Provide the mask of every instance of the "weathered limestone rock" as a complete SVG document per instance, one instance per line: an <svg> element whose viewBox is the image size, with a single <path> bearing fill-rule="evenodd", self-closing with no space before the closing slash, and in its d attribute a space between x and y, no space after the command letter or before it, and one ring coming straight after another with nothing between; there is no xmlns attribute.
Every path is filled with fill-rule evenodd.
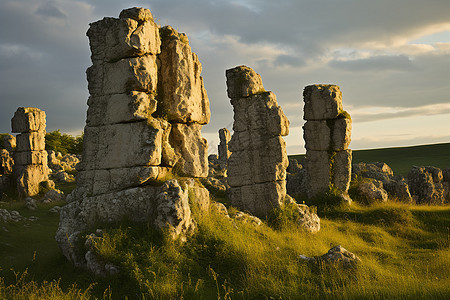
<svg viewBox="0 0 450 300"><path fill-rule="evenodd" d="M15 151L16 145L16 138L13 136L9 134L7 134L3 136L3 146L7 151L11 152Z"/></svg>
<svg viewBox="0 0 450 300"><path fill-rule="evenodd" d="M321 256L312 257L308 257L304 255L300 255L300 259L319 264L334 264L332 265L341 264L345 268L354 268L357 264L361 263L361 259L353 253L347 250L340 245L339 245L332 248L325 254Z"/></svg>
<svg viewBox="0 0 450 300"><path fill-rule="evenodd" d="M218 162L225 167L227 166L228 159L231 153L228 148L228 143L231 139L231 135L227 128L223 128L219 130L219 138L220 142L218 146Z"/></svg>
<svg viewBox="0 0 450 300"><path fill-rule="evenodd" d="M92 54L91 58L93 62L101 61L110 62L114 62L124 58L142 56L151 54L155 55L160 53L160 47L161 43L159 35L159 29L153 20L152 13L148 10L136 8L123 10L118 19L116 18L106 18L91 24L87 34L89 38L90 46Z"/></svg>
<svg viewBox="0 0 450 300"><path fill-rule="evenodd" d="M305 104L304 111L304 120L330 120L337 119L339 115L343 112L342 99L342 94L338 86L334 85L313 85L305 87L303 95Z"/></svg>
<svg viewBox="0 0 450 300"><path fill-rule="evenodd" d="M331 189L336 188L343 195L342 199L346 201L351 201L347 194L349 187L351 176L351 168L352 152L348 148L351 141L351 134L352 122L350 117L347 113L343 111L342 102L342 95L338 86L334 85L313 85L305 87L303 95L304 97L304 119L308 121L304 124L304 136L306 152L306 167L308 187L307 191L308 197L312 197L329 192Z"/></svg>
<svg viewBox="0 0 450 300"><path fill-rule="evenodd" d="M265 91L262 82L261 76L252 69L246 66L240 66L240 67L227 70L226 77L227 75L227 91L229 99L236 99L244 97L248 97Z"/></svg>
<svg viewBox="0 0 450 300"><path fill-rule="evenodd" d="M409 203L413 202L409 189L408 183L403 177L399 176L395 176L391 168L386 164L382 162L374 162L370 163L360 163L352 165L352 176L356 178L357 177L372 179L382 182L382 187L389 195L397 198L398 200Z"/></svg>
<svg viewBox="0 0 450 300"><path fill-rule="evenodd" d="M418 167L414 166L408 174L408 183L411 194L416 203L423 204L443 204L449 201L448 186L444 180L444 175L441 169L433 167Z"/></svg>
<svg viewBox="0 0 450 300"><path fill-rule="evenodd" d="M357 192L360 199L367 203L382 202L386 202L388 199L388 195L386 191L384 190L382 186L383 186L381 182L374 180L373 181L365 182L361 183L357 188Z"/></svg>
<svg viewBox="0 0 450 300"><path fill-rule="evenodd" d="M0 175L8 175L12 173L13 171L14 160L13 159L11 156L9 151L5 149L1 149L0 152Z"/></svg>
<svg viewBox="0 0 450 300"><path fill-rule="evenodd" d="M168 25L160 29L162 42L160 59L161 61L161 80L163 101L162 102L162 110L166 115L170 122L185 123L195 122L201 124L205 124L209 122L210 118L209 101L204 86L203 79L200 75L202 68L200 63L196 54L192 52L186 35L178 32Z"/></svg>
<svg viewBox="0 0 450 300"><path fill-rule="evenodd" d="M90 93L83 145L83 151L81 163L70 157L60 159L64 169L77 167L77 188L65 199L69 204L61 208L61 219L56 239L65 256L77 266L84 266L99 274L107 271L107 265L100 264L88 247L86 252L77 252L73 245L83 241L82 232L101 224L120 222L124 218L134 222L146 222L157 228L168 228L173 238L185 238L195 227L189 204L194 203L203 211L209 210L209 192L195 180L185 179L181 185L176 180L163 181L174 174L194 177L206 177L208 173L207 142L201 135L202 126L209 122L210 115L208 99L201 75L201 65L196 54L192 52L186 36L169 27L160 28L154 21L150 11L142 8L132 8L121 11L119 18L107 18L91 24L87 33L91 48L93 65L87 69L88 88Z"/></svg>
<svg viewBox="0 0 450 300"><path fill-rule="evenodd" d="M250 68L241 66L226 71L228 92L234 111L234 133L229 143L229 150L232 152L228 161L228 171L229 197L233 205L256 216L267 216L273 209L283 206L286 198L286 169L288 165L288 160L285 148L285 143L281 136L288 135L289 122L278 105L274 94L270 92L265 92L259 75Z"/></svg>
<svg viewBox="0 0 450 300"><path fill-rule="evenodd" d="M196 123L188 124L174 123L172 125L172 129L169 140L176 153L181 155L175 167L179 166L178 169L185 175L196 177L207 177L208 173L207 146L207 141L201 135L201 129L202 125Z"/></svg>
<svg viewBox="0 0 450 300"><path fill-rule="evenodd" d="M19 107L11 121L13 132L20 133L16 137L16 150L14 153L14 172L16 179L17 189L20 197L24 198L35 195L39 193L41 183L48 181L48 176L49 172L47 158L47 153L45 150L45 129L46 123L45 116L45 112L36 108L26 107Z"/></svg>
<svg viewBox="0 0 450 300"><path fill-rule="evenodd" d="M61 217L56 239L64 255L77 266L86 266L84 254L78 252L75 245L83 238L80 233L97 224L117 222L125 217L134 222L153 222L158 228L167 227L174 237L183 236L190 233L196 224L191 218L191 212L188 203L188 192L195 183L191 182L181 187L176 180L171 180L160 186L142 186L85 198L81 201L72 201L61 209ZM209 193L205 188L203 200L196 197L197 201L209 202ZM199 191L192 194L199 195Z"/></svg>
<svg viewBox="0 0 450 300"><path fill-rule="evenodd" d="M45 112L37 108L27 107L19 107L15 113L15 114L11 121L12 128L12 132L17 133L43 132L45 131L46 125L46 119Z"/></svg>

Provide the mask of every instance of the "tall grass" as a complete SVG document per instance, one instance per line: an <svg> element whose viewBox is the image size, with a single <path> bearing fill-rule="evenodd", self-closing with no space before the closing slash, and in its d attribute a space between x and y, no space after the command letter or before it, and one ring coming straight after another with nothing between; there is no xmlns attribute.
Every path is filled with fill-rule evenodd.
<svg viewBox="0 0 450 300"><path fill-rule="evenodd" d="M296 218L292 211L279 212L261 226L226 218L213 210L206 214L200 214L196 208L193 212L198 229L185 243L171 240L165 232L156 231L148 224L123 223L119 226L104 228L102 238L95 241L95 251L99 257L120 267L121 273L107 278L95 278L81 270L77 270L64 261L53 238L58 222L57 216L48 215L48 206L39 206L37 211L28 212L19 203L9 205L9 209L17 209L25 216L36 215L41 218L35 223L21 223L5 225L10 232L0 232L1 269L0 298L13 299L86 299L94 298L135 299L348 299L447 299L450 294L449 268L450 264L449 234L450 208L434 206L411 206L399 203L388 203L361 207L355 203L351 206L318 207L322 230L315 234L303 231L295 224ZM300 255L319 256L335 245L341 245L361 258L362 262L351 270L340 265L318 265L301 260ZM28 276L5 278L10 267L22 272L28 268ZM31 259L34 250L37 258ZM71 285L76 281L78 288Z"/></svg>
<svg viewBox="0 0 450 300"><path fill-rule="evenodd" d="M307 233L285 219L283 225L274 229L266 225L258 227L249 223L243 223L220 216L213 211L206 215L197 215L198 231L184 244L166 239L164 234L158 237L151 229L137 225L111 230L96 244L99 255L120 265L126 278L144 297L159 299L180 298L203 299L279 299L325 299L356 298L373 299L397 297L408 298L445 299L450 293L450 281L448 277L450 261L447 227L449 219L449 208L412 207L401 204L385 204L371 207L336 208L328 210L328 215L322 216L322 230L316 234ZM339 244L357 254L363 262L355 269L349 270L337 265L319 266L300 260L299 255L315 256L325 253L329 248ZM440 215L441 220L431 228L427 223Z"/></svg>

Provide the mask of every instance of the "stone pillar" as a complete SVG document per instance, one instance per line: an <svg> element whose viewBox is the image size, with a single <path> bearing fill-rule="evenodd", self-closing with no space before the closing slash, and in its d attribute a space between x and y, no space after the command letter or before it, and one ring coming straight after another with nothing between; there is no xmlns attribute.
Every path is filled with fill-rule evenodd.
<svg viewBox="0 0 450 300"><path fill-rule="evenodd" d="M14 153L14 171L19 197L23 198L38 195L40 188L40 183L48 181L48 176L49 172L47 164L47 153L45 150L46 119L45 112L37 108L27 107L19 107L15 113L11 121L12 128L12 132L19 133L16 137L16 150Z"/></svg>
<svg viewBox="0 0 450 300"><path fill-rule="evenodd" d="M117 18L105 18L91 24L87 34L90 43L92 64L87 71L89 93L87 118L84 133L82 161L77 166L77 187L66 199L70 203L62 208L60 224L56 235L56 239L64 255L77 265L86 264L86 259L73 248L74 241L80 239L80 232L95 226L99 223L116 223L125 218L135 222L148 222L158 228L168 226L175 236L190 233L196 224L191 219L188 194L194 193L195 200L204 208L209 206L209 193L205 188L197 185L195 180L186 178L180 186L176 180L167 181L161 186L171 172L188 177L204 177L208 176L207 142L201 135L202 126L208 123L210 118L209 102L201 75L201 65L196 54L192 52L186 35L178 32L169 26L161 28L155 23L150 10L137 7L123 10Z"/></svg>
<svg viewBox="0 0 450 300"><path fill-rule="evenodd" d="M202 67L197 56L190 48L188 37L183 33L179 33L169 25L160 29L161 39L161 52L159 59L161 63L159 79L160 108L160 112L172 125L172 130L170 134L170 143L180 156L174 168L185 175L195 177L208 177L207 140L200 135L203 125L209 123L210 117L209 101L201 75Z"/></svg>
<svg viewBox="0 0 450 300"><path fill-rule="evenodd" d="M304 97L304 119L307 121L303 127L306 152L306 164L308 187L308 197L312 197L329 192L332 188L337 188L347 201L350 201L347 193L351 177L351 171L352 151L348 149L351 139L351 132L352 122L348 113L343 110L342 103L342 95L338 86L334 85L313 85L305 87L303 95Z"/></svg>
<svg viewBox="0 0 450 300"><path fill-rule="evenodd" d="M220 142L218 146L218 160L219 164L223 167L227 167L227 165L228 159L231 153L228 148L228 143L231 139L231 135L228 129L224 128L223 128L219 130L219 138Z"/></svg>
<svg viewBox="0 0 450 300"><path fill-rule="evenodd" d="M288 160L283 137L289 133L289 122L282 110L277 103L276 96L271 92L265 92L260 75L247 66L240 66L226 71L228 96L231 100L234 111L233 135L228 145L231 152L228 162L228 173L229 195L232 205L260 217L266 216L275 208L281 207L284 203L286 196L286 169L288 165Z"/></svg>

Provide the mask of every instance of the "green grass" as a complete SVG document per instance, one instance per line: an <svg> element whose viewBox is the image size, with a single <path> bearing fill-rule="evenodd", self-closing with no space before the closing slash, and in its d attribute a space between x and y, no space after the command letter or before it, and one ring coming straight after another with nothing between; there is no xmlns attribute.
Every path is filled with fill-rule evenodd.
<svg viewBox="0 0 450 300"><path fill-rule="evenodd" d="M26 221L9 224L0 224L0 299L125 299L261 299L447 299L450 294L450 228L450 206L415 206L394 202L364 206L355 203L351 206L317 206L318 213L321 218L321 231L315 234L304 232L291 221L298 218L292 210L280 211L259 227L238 221L231 221L213 211L202 215L195 207L193 212L197 221L197 231L184 243L170 240L166 233L153 230L149 224L124 223L104 229L104 236L96 242L96 251L98 255L120 267L122 273L106 278L99 278L87 272L74 268L62 255L54 239L60 216L48 212L51 207L63 203L39 204L36 211L28 211L22 202L0 203L0 207L18 211L25 217L36 216L40 218L34 222ZM356 269L345 269L338 265L319 266L300 260L298 255L315 256L321 255L335 245L341 245L361 258L362 262ZM57 186L69 191L73 186Z"/></svg>
<svg viewBox="0 0 450 300"><path fill-rule="evenodd" d="M363 150L353 150L353 163L366 162L384 162L390 166L393 170L395 175L399 175L406 176L413 166L433 166L441 168L450 168L450 143L445 143L443 144L439 144L416 146L377 149ZM288 157L297 159L301 163L303 162L305 155L291 155Z"/></svg>

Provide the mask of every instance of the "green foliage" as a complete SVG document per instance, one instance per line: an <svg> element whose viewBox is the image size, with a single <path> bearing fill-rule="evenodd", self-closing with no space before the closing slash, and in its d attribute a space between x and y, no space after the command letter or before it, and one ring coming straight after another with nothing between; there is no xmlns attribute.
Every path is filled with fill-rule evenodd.
<svg viewBox="0 0 450 300"><path fill-rule="evenodd" d="M68 134L61 134L60 129L47 133L45 137L46 147L45 145L46 150L52 150L56 152L60 152L64 155L69 153L72 154L81 154L83 149L83 141L84 133L80 136L74 137Z"/></svg>

